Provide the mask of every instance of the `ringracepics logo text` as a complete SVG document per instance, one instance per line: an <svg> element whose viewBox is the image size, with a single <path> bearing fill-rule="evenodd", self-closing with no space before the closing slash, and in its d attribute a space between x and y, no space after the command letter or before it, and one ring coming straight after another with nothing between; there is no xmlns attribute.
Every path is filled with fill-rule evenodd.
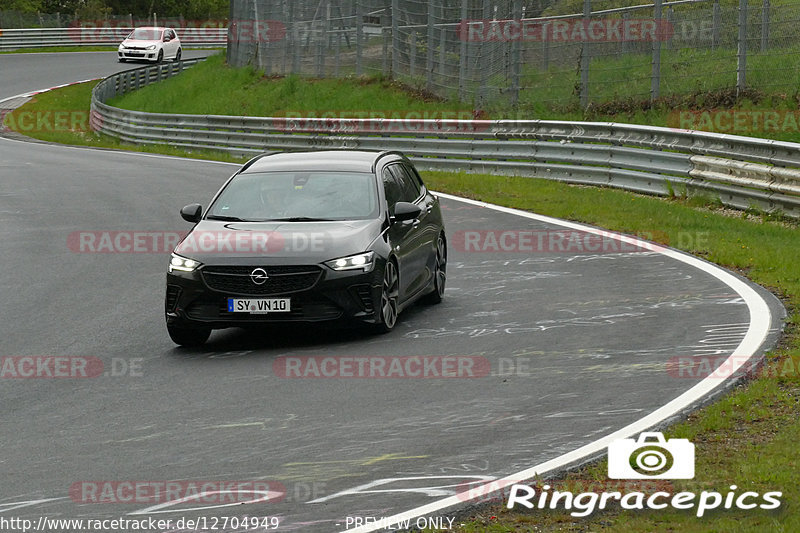
<svg viewBox="0 0 800 533"><path fill-rule="evenodd" d="M665 490L646 492L639 490L624 493L618 490L599 492L583 492L576 494L570 491L550 490L551 486L533 487L522 483L511 486L506 506L510 510L517 505L530 509L563 509L570 512L571 516L584 517L615 504L626 510L658 510L670 507L681 510L694 510L697 517L703 517L708 511L733 509L748 510L756 509L773 510L781 506L782 491L772 491L762 494L748 490L743 491L733 483L726 491L704 490L698 494L690 491L673 492ZM694 475L695 446L686 439L665 439L662 433L654 432L644 432L636 439L619 439L611 442L608 447L608 476L612 479L654 480L669 479L692 479Z"/></svg>

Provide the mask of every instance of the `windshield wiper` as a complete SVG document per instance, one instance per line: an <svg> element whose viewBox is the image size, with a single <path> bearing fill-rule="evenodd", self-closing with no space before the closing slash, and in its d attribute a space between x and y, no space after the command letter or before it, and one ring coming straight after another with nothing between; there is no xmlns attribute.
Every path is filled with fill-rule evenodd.
<svg viewBox="0 0 800 533"><path fill-rule="evenodd" d="M291 217L274 219L269 219L269 221L290 222L307 222L326 221L330 221L333 219L318 218L310 217L299 216L295 217Z"/></svg>
<svg viewBox="0 0 800 533"><path fill-rule="evenodd" d="M236 222L244 222L249 221L238 217L226 215L209 215L205 218L213 220L229 221Z"/></svg>

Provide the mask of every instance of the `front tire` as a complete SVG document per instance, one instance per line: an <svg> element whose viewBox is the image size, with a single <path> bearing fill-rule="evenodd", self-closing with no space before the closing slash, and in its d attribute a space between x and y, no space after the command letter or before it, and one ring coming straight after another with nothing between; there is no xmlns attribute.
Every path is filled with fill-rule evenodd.
<svg viewBox="0 0 800 533"><path fill-rule="evenodd" d="M211 333L211 328L199 327L186 327L176 326L172 324L167 324L167 329L170 337L176 344L187 347L194 347L203 345L208 339Z"/></svg>
<svg viewBox="0 0 800 533"><path fill-rule="evenodd" d="M390 332L394 327L396 323L398 315L399 283L399 278L396 265L392 260L387 260L384 269L383 283L382 284L380 305L378 310L379 314L379 321L376 326L378 331L382 333Z"/></svg>
<svg viewBox="0 0 800 533"><path fill-rule="evenodd" d="M164 55L163 50L164 49L160 49L156 61L156 63L162 63Z"/></svg>
<svg viewBox="0 0 800 533"><path fill-rule="evenodd" d="M127 59L119 57L121 58L118 58L118 62L123 63L127 62L126 61L126 60Z"/></svg>
<svg viewBox="0 0 800 533"><path fill-rule="evenodd" d="M182 52L180 48L179 48L176 53L176 55L174 59L175 62L179 62L181 59L181 54Z"/></svg>

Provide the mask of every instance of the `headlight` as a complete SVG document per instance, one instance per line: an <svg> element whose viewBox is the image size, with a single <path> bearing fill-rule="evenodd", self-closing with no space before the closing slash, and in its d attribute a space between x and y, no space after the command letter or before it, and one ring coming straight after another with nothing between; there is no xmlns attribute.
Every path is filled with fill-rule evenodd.
<svg viewBox="0 0 800 533"><path fill-rule="evenodd" d="M146 47L147 50L154 50L156 49L156 45L151 45Z"/></svg>
<svg viewBox="0 0 800 533"><path fill-rule="evenodd" d="M355 270L359 269L369 273L374 268L374 252L370 251L364 253L331 260L325 262L325 265L334 270L338 271L351 270Z"/></svg>
<svg viewBox="0 0 800 533"><path fill-rule="evenodd" d="M179 256L172 252L169 267L169 272L178 271L191 272L195 270L201 263L197 261Z"/></svg>

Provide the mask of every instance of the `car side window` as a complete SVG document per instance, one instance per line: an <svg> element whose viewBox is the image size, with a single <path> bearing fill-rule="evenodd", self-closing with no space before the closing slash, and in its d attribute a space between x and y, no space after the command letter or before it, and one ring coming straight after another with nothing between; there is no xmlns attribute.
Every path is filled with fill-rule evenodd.
<svg viewBox="0 0 800 533"><path fill-rule="evenodd" d="M383 171L382 178L386 200L390 214L393 214L395 203L402 200L403 192L401 184L390 170L391 167L386 167Z"/></svg>
<svg viewBox="0 0 800 533"><path fill-rule="evenodd" d="M419 198L421 190L418 182L410 169L405 164L396 164L390 166L391 170L402 189L402 193L401 200L407 202L413 203Z"/></svg>
<svg viewBox="0 0 800 533"><path fill-rule="evenodd" d="M427 190L421 177L416 169L410 166L406 166L407 172L411 175L411 179L415 182L420 191L420 193L427 192Z"/></svg>

